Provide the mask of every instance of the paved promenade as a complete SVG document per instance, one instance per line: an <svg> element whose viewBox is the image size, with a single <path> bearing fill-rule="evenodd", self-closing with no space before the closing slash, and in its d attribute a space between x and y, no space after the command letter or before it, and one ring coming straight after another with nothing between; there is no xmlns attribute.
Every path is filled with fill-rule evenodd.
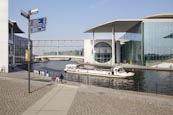
<svg viewBox="0 0 173 115"><path fill-rule="evenodd" d="M67 115L69 109L71 105L77 91L78 87L76 86L65 85L61 84L57 84L57 86L51 91L41 99L38 101L32 106L25 111L22 115Z"/></svg>
<svg viewBox="0 0 173 115"><path fill-rule="evenodd" d="M49 92L52 88L56 87L51 83L51 79L46 77L41 76L32 74L31 77L31 92L33 92L29 94L28 91L28 86L27 73L26 71L18 70L17 72L7 73L9 74L4 73L0 73L0 115L21 115L26 109L32 105L38 100Z"/></svg>
<svg viewBox="0 0 173 115"><path fill-rule="evenodd" d="M78 85L74 84L72 85L71 82L67 83L65 84L67 85L61 84L57 85L54 89L37 102L32 106L25 111L22 115L172 115L173 113L173 97L153 94L140 93L136 92L126 91L116 90L99 87L85 85L83 84Z"/></svg>
<svg viewBox="0 0 173 115"><path fill-rule="evenodd" d="M53 83L49 77L46 77L32 74L32 83L31 87L32 93L30 94L27 93L27 72L20 71L15 73L5 74L0 73L0 114L5 115L65 115L173 115L173 96L160 95L156 94L137 92L121 90L118 90L81 84L67 81L63 84L57 84Z"/></svg>
<svg viewBox="0 0 173 115"><path fill-rule="evenodd" d="M99 87L83 85L82 84L78 90L78 91L69 111L68 110L68 115L173 115L173 97L146 93L142 93L130 91L117 90Z"/></svg>

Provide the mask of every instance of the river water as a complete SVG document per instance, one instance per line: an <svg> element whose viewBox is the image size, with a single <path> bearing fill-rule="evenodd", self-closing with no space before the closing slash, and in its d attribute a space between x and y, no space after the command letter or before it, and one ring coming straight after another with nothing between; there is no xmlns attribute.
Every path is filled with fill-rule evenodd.
<svg viewBox="0 0 173 115"><path fill-rule="evenodd" d="M66 64L75 63L77 62L67 61L47 61L49 62L40 63L36 63L32 65L33 70L47 71L49 72L49 76L54 77L55 77L56 73L63 73L64 77L64 79L77 82L81 82L81 83L94 85L99 86L112 88L117 89L131 90L145 92L160 94L173 95L173 72L165 71L145 70L136 70L138 69L132 70L129 69L125 71L131 71L135 72L135 76L132 77L128 79L119 79L113 78L115 79L110 78L106 78L97 76L81 75L72 74L66 73L63 72L63 68L64 70Z"/></svg>

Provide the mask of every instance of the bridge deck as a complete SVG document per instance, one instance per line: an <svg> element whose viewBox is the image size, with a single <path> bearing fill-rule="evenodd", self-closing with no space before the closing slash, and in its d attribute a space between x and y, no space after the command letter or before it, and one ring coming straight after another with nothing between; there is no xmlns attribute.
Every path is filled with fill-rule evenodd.
<svg viewBox="0 0 173 115"><path fill-rule="evenodd" d="M84 59L84 57L82 56L76 56L62 55L47 55L43 56L37 56L33 57L36 59L41 58L71 58L80 59Z"/></svg>

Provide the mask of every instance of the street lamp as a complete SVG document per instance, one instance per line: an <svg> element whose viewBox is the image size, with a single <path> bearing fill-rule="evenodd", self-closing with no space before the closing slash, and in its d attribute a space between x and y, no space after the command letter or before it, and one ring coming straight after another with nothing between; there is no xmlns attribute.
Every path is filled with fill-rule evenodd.
<svg viewBox="0 0 173 115"><path fill-rule="evenodd" d="M21 15L27 19L28 19L28 51L29 59L25 61L28 61L28 93L30 93L30 73L31 59L31 54L32 56L31 51L31 47L30 34L31 33L30 30L30 16L38 13L38 9L32 9L34 10L29 10L27 14L25 11L21 10Z"/></svg>

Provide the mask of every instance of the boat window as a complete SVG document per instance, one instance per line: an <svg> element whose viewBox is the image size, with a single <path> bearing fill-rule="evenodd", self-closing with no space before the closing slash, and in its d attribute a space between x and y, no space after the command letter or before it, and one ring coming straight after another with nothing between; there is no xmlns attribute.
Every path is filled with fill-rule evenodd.
<svg viewBox="0 0 173 115"><path fill-rule="evenodd" d="M68 69L76 69L76 66L67 66Z"/></svg>
<svg viewBox="0 0 173 115"><path fill-rule="evenodd" d="M118 71L120 73L122 73L126 71L122 68L119 68Z"/></svg>

